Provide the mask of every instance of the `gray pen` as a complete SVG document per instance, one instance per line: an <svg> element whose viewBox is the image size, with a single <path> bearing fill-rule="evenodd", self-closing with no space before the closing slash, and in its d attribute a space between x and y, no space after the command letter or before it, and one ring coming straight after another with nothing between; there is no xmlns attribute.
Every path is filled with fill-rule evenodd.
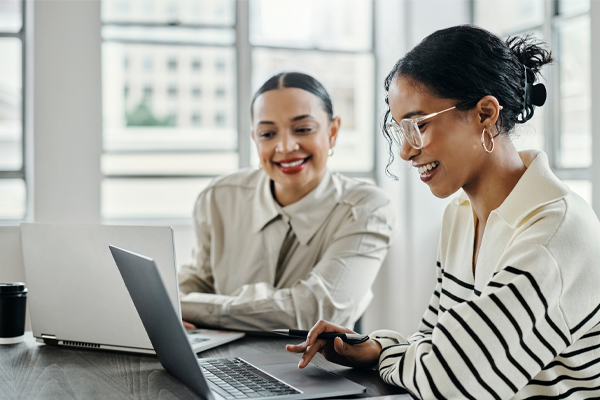
<svg viewBox="0 0 600 400"><path fill-rule="evenodd" d="M332 340L339 336L345 343L352 345L362 343L369 340L369 336L360 334L351 333L325 332L327 333L322 333L317 336L318 339L328 339ZM306 338L308 335L309 331L304 330L284 329L276 329L271 332L291 337Z"/></svg>

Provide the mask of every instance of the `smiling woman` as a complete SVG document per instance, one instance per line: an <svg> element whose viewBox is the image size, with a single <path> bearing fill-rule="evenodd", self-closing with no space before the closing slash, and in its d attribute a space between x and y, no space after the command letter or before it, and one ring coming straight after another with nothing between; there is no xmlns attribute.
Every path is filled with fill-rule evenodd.
<svg viewBox="0 0 600 400"><path fill-rule="evenodd" d="M302 73L282 73L271 78L257 91L252 100L252 136L258 152L261 169L248 169L215 179L198 197L194 213L197 237L194 264L182 267L179 276L183 319L197 325L245 330L269 330L277 328L307 329L320 319L326 318L351 328L372 300L371 286L386 255L394 225L394 214L389 200L383 192L373 185L351 179L327 169L327 159L335 144L341 121L333 113L333 107L326 90L316 79Z"/></svg>
<svg viewBox="0 0 600 400"><path fill-rule="evenodd" d="M274 197L282 205L290 204L298 200L314 189L322 179L326 170L326 163L329 152L333 150L340 125L340 119L333 116L332 105L325 89L315 80L306 75L296 73L275 75L261 87L254 97L252 104L253 126L253 138L256 144L262 168L274 181Z"/></svg>
<svg viewBox="0 0 600 400"><path fill-rule="evenodd" d="M385 81L389 108L384 132L390 144L390 154L397 150L403 160L410 162L435 197L446 197L458 193L445 210L437 255L435 290L416 332L409 336L387 330L374 331L368 341L355 345L317 339L322 332L347 332L345 328L322 320L314 326L303 343L287 350L304 354L299 367L305 367L318 350L330 361L358 367L377 367L384 381L406 388L414 398L523 399L599 398L600 392L600 268L600 223L590 206L553 175L544 152L516 150L510 138L514 126L532 117L536 106L543 106L546 96L544 85L535 83L542 67L553 60L550 54L539 41L527 36L504 40L476 26L457 26L433 33L399 60Z"/></svg>

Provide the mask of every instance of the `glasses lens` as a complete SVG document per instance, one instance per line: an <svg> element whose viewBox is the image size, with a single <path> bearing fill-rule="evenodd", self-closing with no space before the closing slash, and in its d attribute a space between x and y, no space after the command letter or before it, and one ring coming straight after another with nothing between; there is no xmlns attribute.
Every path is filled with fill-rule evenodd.
<svg viewBox="0 0 600 400"><path fill-rule="evenodd" d="M414 120L410 119L402 119L401 122L401 127L405 135L408 142L413 148L418 149L422 149L422 137L417 124Z"/></svg>
<svg viewBox="0 0 600 400"><path fill-rule="evenodd" d="M393 141L397 146L402 147L402 137L399 126L394 122L396 121L392 121L387 124L387 130L391 137Z"/></svg>

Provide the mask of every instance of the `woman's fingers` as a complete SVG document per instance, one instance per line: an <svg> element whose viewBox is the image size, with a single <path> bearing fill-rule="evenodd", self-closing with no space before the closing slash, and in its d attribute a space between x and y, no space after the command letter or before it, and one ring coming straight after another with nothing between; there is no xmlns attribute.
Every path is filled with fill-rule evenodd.
<svg viewBox="0 0 600 400"><path fill-rule="evenodd" d="M286 350L290 352L298 353L302 353L306 350L307 346L306 347L306 342L302 342L301 344L296 345L292 345L290 344L286 345Z"/></svg>
<svg viewBox="0 0 600 400"><path fill-rule="evenodd" d="M303 368L307 366L310 362L317 352L321 351L327 344L327 340L319 339L313 343L313 345L307 347L298 365L299 368Z"/></svg>
<svg viewBox="0 0 600 400"><path fill-rule="evenodd" d="M344 343L342 339L338 337L337 336L334 340L334 349L336 353L342 356L346 356L347 347L349 347L350 346L345 343Z"/></svg>
<svg viewBox="0 0 600 400"><path fill-rule="evenodd" d="M371 340L357 345L350 345L344 342L339 337L332 340L327 340L321 339L317 340L309 347L306 341L297 345L287 345L285 349L291 352L303 354L298 366L301 368L305 368L319 351L328 361L347 366L360 367L371 367L377 363L381 349L380 345L376 342Z"/></svg>
<svg viewBox="0 0 600 400"><path fill-rule="evenodd" d="M311 346L315 341L316 340L318 335L322 333L327 331L328 325L333 325L328 322L323 320L319 320L310 330L307 336L307 338L306 342L307 346Z"/></svg>
<svg viewBox="0 0 600 400"><path fill-rule="evenodd" d="M196 326L195 325L188 322L184 320L182 320L183 322L184 327L187 329L196 329Z"/></svg>
<svg viewBox="0 0 600 400"><path fill-rule="evenodd" d="M297 345L286 345L286 350L295 353L304 353L298 365L301 369L308 365L317 352L322 352L327 360L344 365L350 365L349 360L343 355L347 350L347 346L340 338L336 338L335 341L318 339L318 335L328 332L353 333L353 331L341 326L333 324L324 320L320 320L315 324L307 334L307 338L304 342Z"/></svg>
<svg viewBox="0 0 600 400"><path fill-rule="evenodd" d="M327 332L351 333L355 333L355 332L342 326L337 325L324 320L319 320L311 329L308 334L306 342L308 346L312 345L317 338L319 334Z"/></svg>

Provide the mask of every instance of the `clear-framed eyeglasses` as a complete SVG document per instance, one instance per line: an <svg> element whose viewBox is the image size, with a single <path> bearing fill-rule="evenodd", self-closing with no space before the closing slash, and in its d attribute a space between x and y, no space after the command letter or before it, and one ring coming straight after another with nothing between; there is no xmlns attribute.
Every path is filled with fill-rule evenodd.
<svg viewBox="0 0 600 400"><path fill-rule="evenodd" d="M399 123L392 118L390 118L386 125L387 130L390 134L392 139L396 145L402 148L404 139L415 149L421 149L423 146L423 138L419 128L419 124L424 121L432 118L438 115L456 108L456 106L454 106L444 110L413 119L409 118L402 119Z"/></svg>
<svg viewBox="0 0 600 400"><path fill-rule="evenodd" d="M466 105L472 101L468 101L444 110L413 119L409 118L402 119L399 123L392 118L390 114L390 120L386 124L387 131L389 132L395 144L401 149L403 145L404 137L414 149L421 149L423 146L423 138L419 128L420 123L426 120L448 111L455 109L457 106ZM503 110L503 106L499 106L499 110Z"/></svg>

